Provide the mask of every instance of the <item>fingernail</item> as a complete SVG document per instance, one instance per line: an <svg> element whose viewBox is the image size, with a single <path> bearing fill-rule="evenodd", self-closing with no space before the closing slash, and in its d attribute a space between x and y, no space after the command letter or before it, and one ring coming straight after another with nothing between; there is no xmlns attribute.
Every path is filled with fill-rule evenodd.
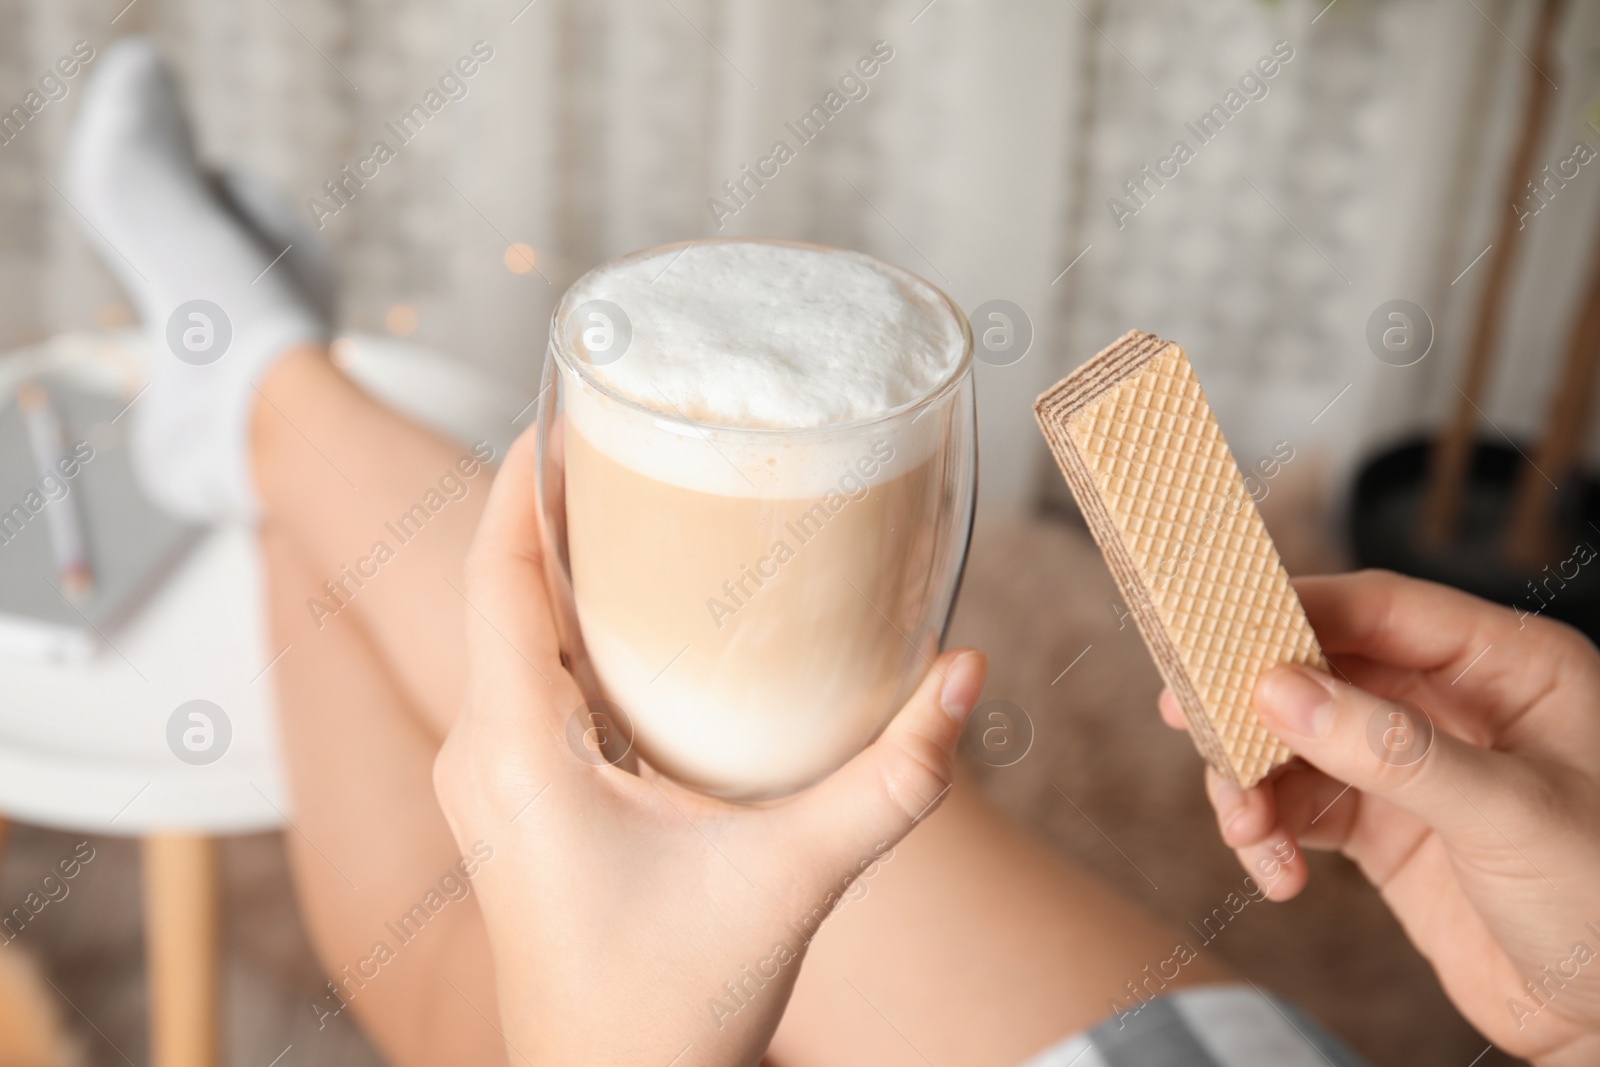
<svg viewBox="0 0 1600 1067"><path fill-rule="evenodd" d="M1327 734L1332 725L1334 711L1331 690L1310 672L1298 667L1290 666L1276 669L1263 676L1256 686L1256 700L1259 711L1264 717L1288 731L1309 738L1319 738Z"/></svg>
<svg viewBox="0 0 1600 1067"><path fill-rule="evenodd" d="M940 703L943 710L958 722L963 722L971 712L981 691L987 661L981 652L967 651L956 657L947 670L940 695Z"/></svg>

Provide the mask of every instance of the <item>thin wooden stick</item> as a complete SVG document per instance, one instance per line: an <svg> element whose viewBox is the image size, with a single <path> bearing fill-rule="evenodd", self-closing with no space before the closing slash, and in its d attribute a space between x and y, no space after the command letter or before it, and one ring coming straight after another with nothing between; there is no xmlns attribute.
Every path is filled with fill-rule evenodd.
<svg viewBox="0 0 1600 1067"><path fill-rule="evenodd" d="M1531 461L1520 468L1513 500L1512 513L1503 547L1508 559L1532 571L1551 561L1555 493L1574 471L1589 428L1596 385L1600 375L1600 254L1595 255L1585 299L1572 327L1564 367L1551 403L1547 430Z"/></svg>
<svg viewBox="0 0 1600 1067"><path fill-rule="evenodd" d="M1551 86L1543 70L1551 65L1555 29L1564 6L1564 0L1543 0L1532 47L1531 70L1521 132L1506 178L1508 205L1491 248L1463 380L1454 417L1433 451L1428 496L1425 504L1422 533L1425 545L1438 546L1452 540L1460 513L1467 475L1475 441L1480 401L1485 391L1519 243L1519 222L1513 204L1535 172L1535 156L1548 115Z"/></svg>

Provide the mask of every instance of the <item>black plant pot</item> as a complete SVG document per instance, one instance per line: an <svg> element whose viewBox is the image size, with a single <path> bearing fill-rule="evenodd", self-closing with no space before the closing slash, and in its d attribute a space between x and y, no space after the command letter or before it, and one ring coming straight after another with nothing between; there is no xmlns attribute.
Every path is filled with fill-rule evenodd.
<svg viewBox="0 0 1600 1067"><path fill-rule="evenodd" d="M1574 476L1556 493L1558 548L1532 572L1507 559L1501 548L1516 479L1525 461L1517 451L1503 444L1479 442L1472 460L1455 542L1437 551L1424 546L1420 538L1422 505L1426 494L1432 440L1414 440L1375 457L1364 466L1357 477L1350 515L1351 539L1360 566L1380 567L1453 586L1490 600L1568 622L1600 642L1600 483L1590 476Z"/></svg>

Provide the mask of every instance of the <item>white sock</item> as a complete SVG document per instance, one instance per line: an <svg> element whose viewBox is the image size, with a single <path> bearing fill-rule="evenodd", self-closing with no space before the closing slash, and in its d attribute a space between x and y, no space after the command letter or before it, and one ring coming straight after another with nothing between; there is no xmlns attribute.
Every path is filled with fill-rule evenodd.
<svg viewBox="0 0 1600 1067"><path fill-rule="evenodd" d="M68 146L65 191L90 227L90 234L138 306L149 336L149 386L131 410L133 458L147 492L175 513L200 520L255 517L258 506L249 466L249 417L256 394L254 384L276 358L297 344L327 340L331 307L331 260L260 183L236 174L209 181L197 161L187 120L171 74L149 43L130 37L106 50L85 93Z"/></svg>

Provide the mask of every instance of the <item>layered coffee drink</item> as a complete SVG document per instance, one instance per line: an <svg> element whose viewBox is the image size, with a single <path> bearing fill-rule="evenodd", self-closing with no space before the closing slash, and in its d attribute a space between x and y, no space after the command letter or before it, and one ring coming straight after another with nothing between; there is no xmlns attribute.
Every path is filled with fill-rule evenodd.
<svg viewBox="0 0 1600 1067"><path fill-rule="evenodd" d="M576 283L558 307L552 341L560 427L543 467L558 464L566 572L576 649L601 696L626 714L639 755L673 777L718 795L751 798L789 793L834 770L872 740L918 682L936 653L964 556L974 488L969 333L951 302L919 277L861 254L776 242L716 241L652 250L601 267Z"/></svg>

